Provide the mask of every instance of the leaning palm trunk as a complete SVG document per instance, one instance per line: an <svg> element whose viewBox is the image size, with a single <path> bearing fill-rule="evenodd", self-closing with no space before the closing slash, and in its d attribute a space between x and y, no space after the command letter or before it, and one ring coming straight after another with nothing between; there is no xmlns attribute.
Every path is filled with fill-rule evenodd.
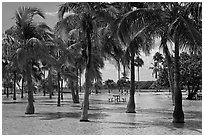
<svg viewBox="0 0 204 137"><path fill-rule="evenodd" d="M182 108L182 95L180 87L180 73L179 69L180 71L179 66L179 42L178 38L176 38L175 45L175 61L174 65L176 66L174 67L175 71L174 80L175 84L174 82L175 90L175 105L173 115L173 123L184 123L184 114Z"/></svg>
<svg viewBox="0 0 204 137"><path fill-rule="evenodd" d="M61 102L60 104L61 100L60 95L61 94L60 89L60 72L58 72L57 75L57 83L58 97L57 106L60 107L61 106Z"/></svg>
<svg viewBox="0 0 204 137"><path fill-rule="evenodd" d="M92 47L91 42L90 32L89 31L85 32L87 33L88 49L88 55L86 68L85 79L86 86L85 89L84 99L82 111L81 117L80 121L84 121L85 122L90 121L88 120L88 116L89 100L89 92L91 83L90 76L91 60L91 51Z"/></svg>
<svg viewBox="0 0 204 137"><path fill-rule="evenodd" d="M129 100L127 105L127 109L126 113L135 113L135 102L134 98L135 90L135 72L134 59L134 55L135 55L134 51L131 50L131 86Z"/></svg>
<svg viewBox="0 0 204 137"><path fill-rule="evenodd" d="M174 86L173 73L172 69L171 65L172 67L172 62L169 51L167 45L167 31L166 31L163 36L161 42L162 40L163 50L163 51L167 60L167 66L168 78L170 87L170 91L172 95L172 101L173 105L175 105L175 101Z"/></svg>
<svg viewBox="0 0 204 137"><path fill-rule="evenodd" d="M34 114L35 110L33 102L33 89L32 84L31 69L31 65L32 64L28 63L26 68L27 74L27 80L28 94L28 103L25 114Z"/></svg>

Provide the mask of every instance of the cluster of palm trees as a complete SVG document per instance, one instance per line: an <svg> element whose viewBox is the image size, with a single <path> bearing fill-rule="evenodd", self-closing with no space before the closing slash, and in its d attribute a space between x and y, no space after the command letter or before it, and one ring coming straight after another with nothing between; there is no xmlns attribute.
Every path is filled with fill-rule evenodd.
<svg viewBox="0 0 204 137"><path fill-rule="evenodd" d="M80 121L88 121L89 92L92 82L96 82L102 80L101 76L100 69L104 67L104 60L109 59L114 59L118 65L119 72L121 63L125 69L130 66L131 72L131 86L129 99L126 112L131 113L135 113L135 102L134 98L135 88L135 65L139 66L135 61L140 55L141 50L148 55L151 51L155 38L160 38L165 57L168 60L169 80L171 84L171 91L175 96L175 106L173 116L173 122L184 122L184 116L182 108L182 96L179 83L179 50L182 49L188 50L195 54L201 49L202 41L201 37L202 21L202 3L179 3L175 2L165 3L147 3L143 2L129 3L99 3L85 2L83 3L75 2L61 4L58 11L59 20L56 24L53 30L44 23L35 22L34 16L39 16L45 18L43 12L39 8L26 7L22 7L17 10L15 16L15 25L6 31L5 38L12 47L12 55L10 61L19 71L24 72L27 83L28 95L28 105L26 110L26 114L34 114L33 95L33 83L32 78L34 74L33 69L36 63L40 63L47 67L50 75L55 72L58 82L58 104L60 107L60 79L68 79L72 91L72 95L77 97L78 92L78 78L85 69L85 90L83 106ZM173 61L170 57L171 56L167 42L173 43L174 47L174 72L172 72L171 65ZM73 102L79 102L77 99Z"/></svg>

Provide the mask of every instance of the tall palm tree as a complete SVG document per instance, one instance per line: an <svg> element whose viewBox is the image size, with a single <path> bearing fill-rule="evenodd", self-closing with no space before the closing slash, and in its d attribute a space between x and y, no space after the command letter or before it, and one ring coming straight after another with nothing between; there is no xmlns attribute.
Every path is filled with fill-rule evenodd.
<svg viewBox="0 0 204 137"><path fill-rule="evenodd" d="M49 53L47 53L47 50L43 43L45 42L45 40L49 39L52 37L52 33L50 31L51 29L44 23L35 23L33 19L35 17L34 16L38 15L43 18L44 18L44 14L43 13L40 9L33 7L21 7L16 11L15 16L15 24L8 32L7 30L7 34L12 36L14 39L17 46L16 53L15 51L15 55L17 58L18 62L18 66L21 70L25 69L26 70L26 74L28 90L28 103L25 114L34 114L35 111L33 101L33 96L32 77L31 78L32 71L32 61L35 60L44 60L48 61L51 60L49 56Z"/></svg>
<svg viewBox="0 0 204 137"><path fill-rule="evenodd" d="M82 49L82 55L84 55L86 62L85 82L86 84L85 89L84 100L81 118L80 121L88 121L88 119L89 91L91 86L91 82L92 76L91 78L92 71L91 73L92 66L91 64L93 59L92 57L92 53L94 49L95 48L92 47L97 46L97 41L98 35L94 35L92 34L97 34L97 29L98 27L103 25L106 21L111 20L110 15L111 14L108 14L107 10L102 10L103 8L107 6L103 3L65 3L60 6L58 14L61 22L64 22L64 30L68 31L69 32L74 29L79 31L82 32L83 37L80 37L83 44ZM64 16L66 12L68 12L68 14L65 18Z"/></svg>
<svg viewBox="0 0 204 137"><path fill-rule="evenodd" d="M171 38L171 41L173 41L175 49L174 72L174 80L175 104L173 116L173 122L178 123L183 123L184 121L184 114L182 108L182 96L180 87L179 82L179 49L187 49L191 51L195 52L200 48L202 44L201 36L201 27L195 20L194 15L201 15L201 11L199 7L203 7L201 6L191 6L192 4L195 5L201 5L201 3L179 3L173 2L175 3L162 3L162 5L161 10L157 9L152 9L152 14L156 14L160 13L157 18L155 15L154 18L149 17L147 13L148 12L139 12L141 13L141 17L145 18L148 20L143 20L143 25L144 27L147 22L151 22L151 24L147 25L151 27L146 27L149 29L149 33L153 32L158 34L158 31L164 30L162 26L166 26L168 34ZM200 10L196 10L197 14L192 14L192 7L198 7L196 8ZM137 16L132 16L132 20L136 21L139 20ZM137 14L137 10L132 12L132 15Z"/></svg>
<svg viewBox="0 0 204 137"><path fill-rule="evenodd" d="M174 77L173 70L173 66L172 68L173 61L169 49L167 45L167 42L171 43L171 40L170 35L169 37L167 30L168 32L168 28L167 25L166 25L160 35L161 35L161 39L160 48L164 49L163 50L163 52L165 56L166 62L167 60L168 79L170 87L170 89L169 89L172 95L172 101L173 105L175 104L175 100L174 87L174 82L173 75Z"/></svg>
<svg viewBox="0 0 204 137"><path fill-rule="evenodd" d="M142 67L144 65L144 61L142 59L142 57L141 59L138 55L134 61L134 65L137 67L138 71L138 93L140 91L139 78L139 67Z"/></svg>
<svg viewBox="0 0 204 137"><path fill-rule="evenodd" d="M131 63L131 85L130 96L129 101L127 107L127 111L125 112L135 113L135 103L134 98L135 88L135 84L134 79L135 81L134 74L135 76L134 69L134 60L135 54L139 55L140 54L140 50L144 51L147 55L149 53L153 40L150 33L147 33L145 32L152 22L159 20L159 12L152 12L155 10L151 9L136 9L135 11L131 11L125 14L119 26L118 32L119 38L129 50ZM141 15L144 13L146 16Z"/></svg>
<svg viewBox="0 0 204 137"><path fill-rule="evenodd" d="M175 52L174 58L175 56L174 63L174 84L175 100L175 104L173 116L173 122L178 123L183 123L184 121L184 114L182 108L182 96L180 86L180 81L179 76L180 78L179 63L179 49L184 49L189 50L195 52L200 49L200 48L202 44L200 27L198 23L196 23L195 19L194 19L192 11L190 10L192 5L200 5L200 3L186 3L188 4L182 3L170 3L166 5L168 7L165 11L166 14L164 14L165 18L163 19L166 25L167 23L168 27L168 31L167 31L171 38L174 43L174 54ZM200 15L200 10L195 11Z"/></svg>

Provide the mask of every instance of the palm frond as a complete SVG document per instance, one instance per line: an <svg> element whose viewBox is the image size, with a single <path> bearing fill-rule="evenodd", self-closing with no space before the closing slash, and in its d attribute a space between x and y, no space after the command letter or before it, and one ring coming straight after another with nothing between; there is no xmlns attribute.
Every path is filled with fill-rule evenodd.
<svg viewBox="0 0 204 137"><path fill-rule="evenodd" d="M119 25L118 34L120 40L125 44L130 42L131 41L131 37L129 36L132 36L132 38L137 35L138 35L138 32L142 32L144 30L151 24L155 22L157 22L161 20L160 16L162 12L163 11L158 10L148 9L137 9L137 10L126 13L122 19ZM133 31L134 29L134 35L132 35Z"/></svg>

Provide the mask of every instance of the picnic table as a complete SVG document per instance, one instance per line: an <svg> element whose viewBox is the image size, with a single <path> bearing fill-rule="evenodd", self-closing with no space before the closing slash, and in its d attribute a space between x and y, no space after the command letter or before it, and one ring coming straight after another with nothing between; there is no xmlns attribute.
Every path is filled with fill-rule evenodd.
<svg viewBox="0 0 204 137"><path fill-rule="evenodd" d="M126 98L122 98L122 101L121 101L121 97L120 94L113 94L111 98L110 96L109 100L108 98L109 102L113 102L114 99L115 103L122 102L127 102L126 101Z"/></svg>
<svg viewBox="0 0 204 137"><path fill-rule="evenodd" d="M120 95L119 94L115 94L113 95L115 102L120 102Z"/></svg>

